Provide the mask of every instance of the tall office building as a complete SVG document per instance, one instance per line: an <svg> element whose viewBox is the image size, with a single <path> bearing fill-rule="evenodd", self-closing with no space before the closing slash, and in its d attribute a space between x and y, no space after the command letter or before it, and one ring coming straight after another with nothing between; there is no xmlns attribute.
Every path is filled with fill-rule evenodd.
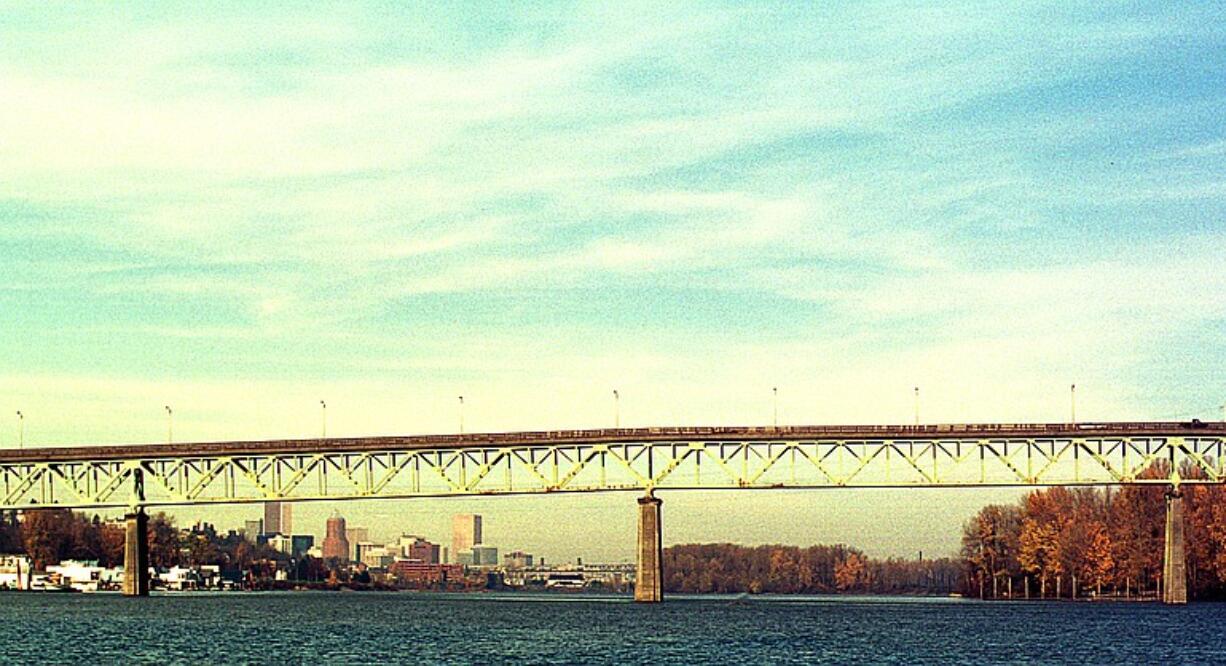
<svg viewBox="0 0 1226 666"><path fill-rule="evenodd" d="M277 501L272 501L264 503L264 533L269 534L281 534L288 535L292 534L292 525L291 504Z"/></svg>
<svg viewBox="0 0 1226 666"><path fill-rule="evenodd" d="M482 542L482 516L473 514L458 514L453 516L451 552L456 558L461 551L471 551L472 547Z"/></svg>
<svg viewBox="0 0 1226 666"><path fill-rule="evenodd" d="M370 541L369 528L363 527L350 527L346 526L345 535L350 547L349 559L353 561L360 561L357 552L357 544Z"/></svg>
<svg viewBox="0 0 1226 666"><path fill-rule="evenodd" d="M346 535L345 518L335 515L326 521L326 535L322 543L322 556L325 560L330 559L336 559L343 563L349 560L350 546Z"/></svg>

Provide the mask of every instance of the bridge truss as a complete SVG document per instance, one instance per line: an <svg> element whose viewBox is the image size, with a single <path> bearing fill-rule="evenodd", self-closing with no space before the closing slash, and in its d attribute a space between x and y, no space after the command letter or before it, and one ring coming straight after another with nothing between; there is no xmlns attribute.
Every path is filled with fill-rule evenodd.
<svg viewBox="0 0 1226 666"><path fill-rule="evenodd" d="M131 447L92 456L86 447L63 451L44 449L0 457L0 510L54 506L85 509L281 501L331 500L677 489L874 487L885 488L1218 483L1226 478L1226 428L1204 431L1098 433L1077 428L1049 435L988 435L974 431L888 436L805 437L801 428L737 430L714 437L657 430L629 430L603 436L557 438L537 437L481 442L472 437L431 444L404 438L374 438L363 440L297 440L292 447L192 445ZM1157 465L1164 471L1155 478L1145 472Z"/></svg>

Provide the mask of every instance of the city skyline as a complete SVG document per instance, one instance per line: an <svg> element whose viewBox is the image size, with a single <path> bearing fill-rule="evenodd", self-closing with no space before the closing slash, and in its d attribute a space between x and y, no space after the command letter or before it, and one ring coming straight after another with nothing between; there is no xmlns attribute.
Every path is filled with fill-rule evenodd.
<svg viewBox="0 0 1226 666"><path fill-rule="evenodd" d="M1226 89L1226 37L1213 7L1064 5L1060 8L962 3L920 8L855 3L786 7L704 4L701 10L640 4L451 9L355 4L341 9L270 5L208 9L173 3L154 8L13 6L0 30L0 172L0 447L373 435L669 425L912 423L917 386L921 423L1067 421L1075 383L1077 420L1220 418L1226 399L1226 274L1216 268L1226 241L1226 132L1219 118ZM722 540L747 543L854 543L872 554L951 553L962 523L987 501L1013 501L1021 490L928 491L923 503L901 492L835 490L803 493L664 493L665 543ZM358 502L341 509L355 526L416 523L446 544L448 515L478 512L489 519L491 542L569 558L626 559L633 553L634 496L620 495ZM258 517L258 507L173 508L182 519L236 525ZM294 503L293 525L323 525L333 506ZM534 521L540 511L583 520Z"/></svg>

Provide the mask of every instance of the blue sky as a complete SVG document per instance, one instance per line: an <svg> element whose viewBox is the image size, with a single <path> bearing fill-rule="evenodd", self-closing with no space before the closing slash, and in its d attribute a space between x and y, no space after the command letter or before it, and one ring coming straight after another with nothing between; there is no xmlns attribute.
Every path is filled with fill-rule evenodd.
<svg viewBox="0 0 1226 666"><path fill-rule="evenodd" d="M0 408L26 412L27 444L159 440L164 434L162 404L175 405L180 439L314 436L325 397L332 434L453 431L459 423L455 396L466 395L470 430L607 426L618 387L624 424L761 423L770 419L770 387L779 386L782 422L899 422L911 419L910 387L921 385L923 419L931 421L1063 420L1069 383L1079 384L1079 416L1085 419L1215 417L1226 398L1226 281L1221 266L1226 237L1226 22L1218 6L1097 3L889 4L518 4L505 12L482 3L400 7L384 3L49 8L38 2L5 5L0 31ZM848 512L841 528L809 535L825 541L862 533L880 553L940 549L948 540L871 532L901 501L883 494L879 513ZM695 538L737 538L773 513L767 497L712 535L699 515L677 527ZM984 497L950 498L957 521ZM0 443L15 444L16 421L5 418Z"/></svg>

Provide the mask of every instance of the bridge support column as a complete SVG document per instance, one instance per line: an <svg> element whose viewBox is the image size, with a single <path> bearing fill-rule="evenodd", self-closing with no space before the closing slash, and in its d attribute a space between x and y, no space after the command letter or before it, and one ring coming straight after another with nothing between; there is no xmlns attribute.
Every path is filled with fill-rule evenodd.
<svg viewBox="0 0 1226 666"><path fill-rule="evenodd" d="M126 514L126 528L123 591L124 596L148 596L150 583L149 576L148 516L140 506Z"/></svg>
<svg viewBox="0 0 1226 666"><path fill-rule="evenodd" d="M650 494L637 500L639 504L635 601L653 603L662 601L663 569L661 526L661 500Z"/></svg>
<svg viewBox="0 0 1226 666"><path fill-rule="evenodd" d="M1182 492L1176 487L1165 493L1166 506L1165 541L1163 572L1163 604L1187 604L1187 587Z"/></svg>

